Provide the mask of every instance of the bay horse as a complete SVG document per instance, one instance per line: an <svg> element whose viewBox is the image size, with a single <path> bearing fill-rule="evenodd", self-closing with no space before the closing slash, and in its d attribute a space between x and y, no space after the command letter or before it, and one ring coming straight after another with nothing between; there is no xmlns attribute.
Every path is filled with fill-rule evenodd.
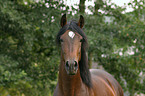
<svg viewBox="0 0 145 96"><path fill-rule="evenodd" d="M88 43L87 42L87 38L85 34L82 29L84 24L84 18L81 14L78 22L77 22L73 20L67 23L66 13L61 18L61 23L60 23L62 27L59 32L56 39L57 43L61 46L61 62L59 68L59 73L58 82L56 88L54 92L54 96L124 96L123 91L120 85L114 77L110 74L102 70L96 69L90 69L89 71L88 65L88 61L86 51Z"/></svg>

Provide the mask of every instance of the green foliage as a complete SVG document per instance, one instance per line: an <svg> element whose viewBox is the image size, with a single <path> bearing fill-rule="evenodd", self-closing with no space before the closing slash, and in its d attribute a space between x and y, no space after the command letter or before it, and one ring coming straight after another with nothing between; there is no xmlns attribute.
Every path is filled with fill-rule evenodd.
<svg viewBox="0 0 145 96"><path fill-rule="evenodd" d="M1 43L0 50L0 61L1 59L0 66L0 85L1 91L4 93L0 93L1 95L8 94L14 96L13 94L22 95L22 94L27 96L31 95L32 96L40 96L38 95L45 96L49 96L50 92L53 92L49 90L54 88L56 84L56 81L54 82L56 79L58 70L59 59L57 49L55 43L55 36L58 30L59 26L57 22L58 20L54 18L58 18L61 11L53 7L46 8L45 3L39 2L38 3L34 2L27 2L31 4L26 5L22 2L12 1L6 1L2 0L4 1L0 1L1 6L0 7L0 35L1 33L0 40L0 45ZM63 5L61 3L60 7L65 5ZM56 3L58 2L54 2L54 4Z"/></svg>
<svg viewBox="0 0 145 96"><path fill-rule="evenodd" d="M56 35L60 28L59 22L62 13L67 13L68 21L73 18L78 18L79 14L78 10L72 6L73 7L66 6L62 0L41 0L38 2L31 0L1 0L0 3L0 68L0 95L5 96L52 96L55 87L57 82L58 69L59 63L59 48L60 47L56 46L55 39ZM89 43L89 47L88 52L90 65L91 67L91 62L96 62L104 68L105 70L114 75L114 76L119 82L123 88L124 92L128 91L130 94L132 96L136 93L145 93L145 76L144 78L145 70L145 52L144 48L145 44L145 32L144 25L145 27L144 19L142 18L145 13L143 4L145 4L143 0L139 1L135 0L127 5L134 7L134 11L129 13L123 14L122 13L125 9L118 6L114 4L109 5L105 2L100 3L104 5L97 7L104 11L104 13L92 14L94 15L87 14L83 14L85 18L85 24L84 31L87 35ZM92 12L96 12L90 5L88 9ZM131 55L128 55L128 51L132 50L135 53ZM108 23L106 20L106 18L112 18ZM72 17L73 12L78 12L73 16ZM110 6L116 6L114 8ZM70 7L72 10L70 11ZM106 7L102 6L105 5ZM122 53L122 55L119 54Z"/></svg>

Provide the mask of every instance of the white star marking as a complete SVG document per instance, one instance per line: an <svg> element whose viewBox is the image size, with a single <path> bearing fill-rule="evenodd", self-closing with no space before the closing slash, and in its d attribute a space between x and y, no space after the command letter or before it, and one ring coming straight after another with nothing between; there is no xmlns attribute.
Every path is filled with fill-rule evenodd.
<svg viewBox="0 0 145 96"><path fill-rule="evenodd" d="M71 31L70 30L68 34L69 36L69 37L73 39L75 35L75 33Z"/></svg>

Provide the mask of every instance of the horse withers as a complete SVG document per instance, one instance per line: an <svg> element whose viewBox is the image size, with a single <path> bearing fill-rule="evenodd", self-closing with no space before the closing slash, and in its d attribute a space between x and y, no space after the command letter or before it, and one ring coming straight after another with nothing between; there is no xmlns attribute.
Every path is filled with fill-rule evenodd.
<svg viewBox="0 0 145 96"><path fill-rule="evenodd" d="M58 34L56 39L58 44L61 46L61 62L59 68L59 73L58 82L56 88L54 92L54 96L124 96L123 93L123 91L120 85L114 77L110 74L102 70L96 69L90 69L89 71L88 62L86 51L88 43L87 42L87 38L85 34L82 29L84 25L84 19L82 15L80 15L80 18L78 22L74 21L73 20L67 23L66 13L61 18L61 22L60 24L62 28L60 30Z"/></svg>

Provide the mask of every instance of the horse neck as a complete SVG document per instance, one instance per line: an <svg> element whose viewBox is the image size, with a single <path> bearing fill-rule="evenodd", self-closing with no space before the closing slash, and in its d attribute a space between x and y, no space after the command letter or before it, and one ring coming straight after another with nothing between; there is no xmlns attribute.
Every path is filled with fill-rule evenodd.
<svg viewBox="0 0 145 96"><path fill-rule="evenodd" d="M74 96L74 94L78 92L79 90L80 92L79 88L80 90L83 84L80 76L80 70L78 70L77 74L72 76L71 76L66 73L64 61L61 57L61 63L59 69L59 87L63 94L66 94L63 96Z"/></svg>

